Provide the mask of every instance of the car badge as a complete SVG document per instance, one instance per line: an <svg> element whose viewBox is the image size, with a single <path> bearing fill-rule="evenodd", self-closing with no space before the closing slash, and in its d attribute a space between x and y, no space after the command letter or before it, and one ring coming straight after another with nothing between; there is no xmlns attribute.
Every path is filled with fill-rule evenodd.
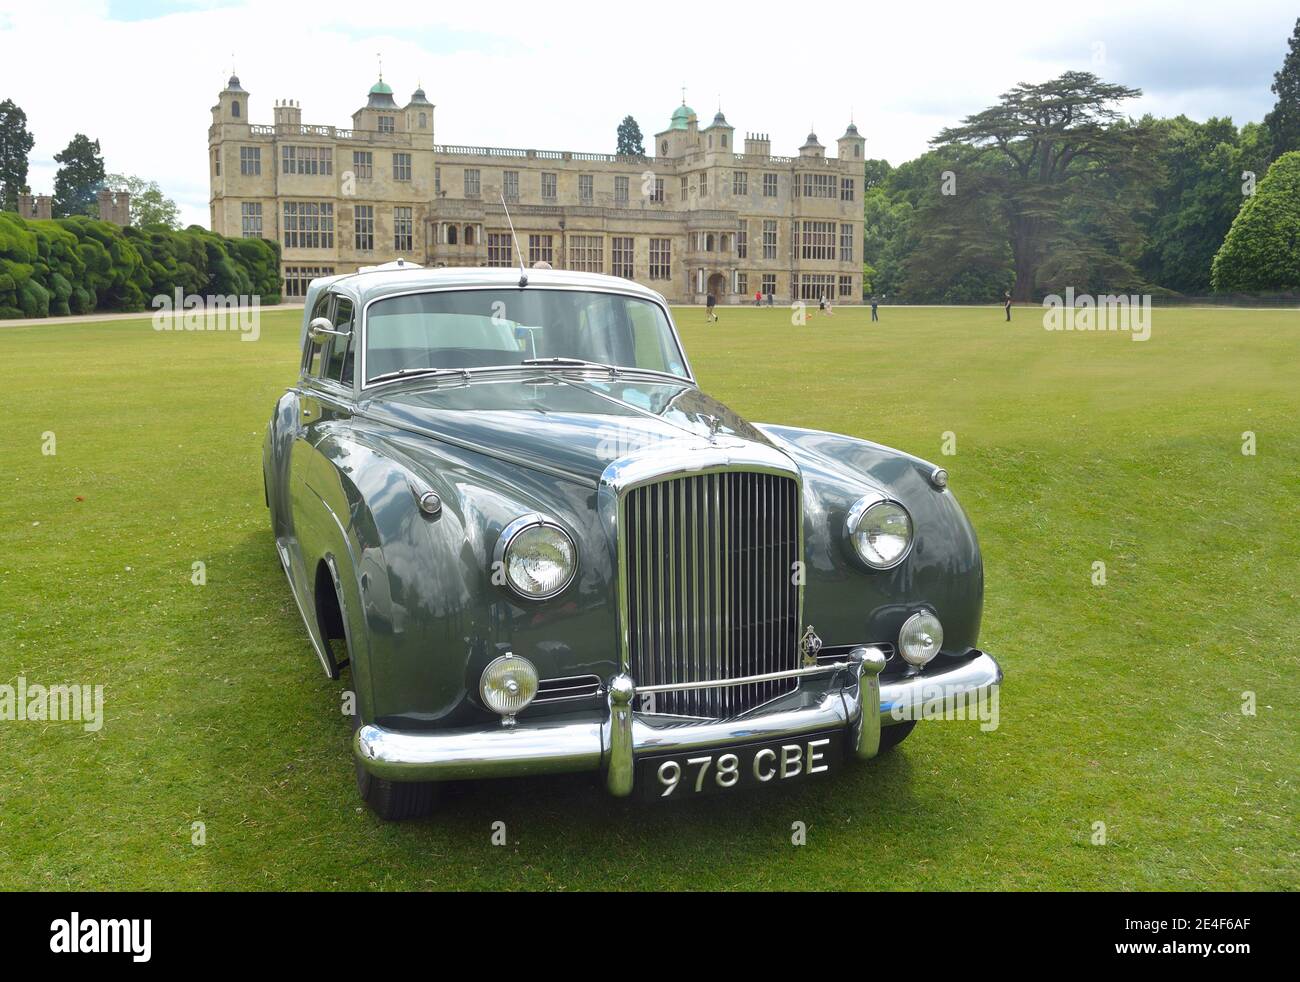
<svg viewBox="0 0 1300 982"><path fill-rule="evenodd" d="M815 631L812 625L809 624L799 643L799 647L805 667L816 667L818 655L823 645L822 641Z"/></svg>
<svg viewBox="0 0 1300 982"><path fill-rule="evenodd" d="M715 416L708 417L709 437L709 442L716 445L718 436L722 428L722 424L721 419Z"/></svg>

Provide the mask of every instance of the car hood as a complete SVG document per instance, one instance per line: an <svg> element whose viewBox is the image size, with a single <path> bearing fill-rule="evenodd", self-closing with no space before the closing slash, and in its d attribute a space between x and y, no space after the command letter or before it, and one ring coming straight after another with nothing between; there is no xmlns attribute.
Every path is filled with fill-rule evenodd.
<svg viewBox="0 0 1300 982"><path fill-rule="evenodd" d="M362 414L377 421L549 473L560 473L594 485L611 461L684 442L693 445L729 436L773 448L773 442L761 431L720 402L690 384L644 378L598 378L549 372L539 375L514 375L399 386L370 398L361 408Z"/></svg>

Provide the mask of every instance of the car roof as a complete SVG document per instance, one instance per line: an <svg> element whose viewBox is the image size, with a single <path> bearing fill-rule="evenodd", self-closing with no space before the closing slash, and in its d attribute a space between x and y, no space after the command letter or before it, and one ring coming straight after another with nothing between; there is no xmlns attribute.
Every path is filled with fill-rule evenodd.
<svg viewBox="0 0 1300 982"><path fill-rule="evenodd" d="M520 287L521 271L516 267L447 267L428 269L416 267L395 268L388 266L329 278L322 285L351 296L363 305L378 298L425 289L472 288L498 287L511 289ZM527 269L527 285L548 288L587 289L622 293L660 302L665 302L661 294L632 280L607 275L563 270Z"/></svg>
<svg viewBox="0 0 1300 982"><path fill-rule="evenodd" d="M307 290L299 347L304 346L312 311L321 294L327 290L350 297L359 309L375 299L425 290L498 288L519 289L521 274L519 267L444 267L434 268L389 263L356 272L312 279ZM529 287L578 289L620 293L667 305L665 298L658 292L629 279L602 274L550 269L528 269L526 273Z"/></svg>

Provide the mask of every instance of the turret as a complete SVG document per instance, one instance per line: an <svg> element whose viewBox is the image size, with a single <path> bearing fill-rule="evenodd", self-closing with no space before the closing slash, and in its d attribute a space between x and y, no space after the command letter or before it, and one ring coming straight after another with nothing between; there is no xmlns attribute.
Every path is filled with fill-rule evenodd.
<svg viewBox="0 0 1300 982"><path fill-rule="evenodd" d="M218 103L212 109L214 123L231 123L246 124L249 118L248 111L249 93L243 89L237 75L232 74L229 79L226 88L219 93Z"/></svg>
<svg viewBox="0 0 1300 982"><path fill-rule="evenodd" d="M815 132L810 132L807 137L805 143L799 148L799 155L802 157L823 158L825 154L825 148L820 143Z"/></svg>
<svg viewBox="0 0 1300 982"><path fill-rule="evenodd" d="M718 153L734 153L734 128L730 126L720 108L713 118L712 122L703 132L706 151Z"/></svg>
<svg viewBox="0 0 1300 982"><path fill-rule="evenodd" d="M839 159L843 160L862 161L865 157L865 140L859 132L855 124L851 121L846 130L837 142Z"/></svg>

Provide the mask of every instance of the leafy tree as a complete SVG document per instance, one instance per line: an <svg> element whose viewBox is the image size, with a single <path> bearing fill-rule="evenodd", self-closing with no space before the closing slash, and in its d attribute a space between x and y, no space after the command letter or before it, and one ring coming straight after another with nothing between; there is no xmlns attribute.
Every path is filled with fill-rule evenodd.
<svg viewBox="0 0 1300 982"><path fill-rule="evenodd" d="M0 210L17 211L17 197L26 188L28 173L28 156L34 144L34 138L27 128L27 116L11 99L5 99L0 105Z"/></svg>
<svg viewBox="0 0 1300 982"><path fill-rule="evenodd" d="M1271 136L1273 157L1277 157L1284 153L1300 148L1300 18L1298 18L1289 42L1289 49L1281 68L1275 75L1271 90L1278 98L1273 110L1265 116L1265 124Z"/></svg>
<svg viewBox="0 0 1300 982"><path fill-rule="evenodd" d="M96 217L96 193L102 187L105 176L104 165L98 140L92 141L83 134L77 133L61 153L55 154L54 158L60 165L55 177L52 207L54 217L69 217L80 215Z"/></svg>
<svg viewBox="0 0 1300 982"><path fill-rule="evenodd" d="M617 131L617 145L616 154L630 156L645 156L645 151L643 141L643 136L638 123L632 116L628 114L619 125Z"/></svg>
<svg viewBox="0 0 1300 982"><path fill-rule="evenodd" d="M956 194L941 195L936 188L920 218L927 245L918 249L912 278L929 276L956 263L994 273L1009 255L1014 267L1013 298L1029 301L1041 287L1069 282L1122 286L1141 280L1129 259L1141 231L1134 220L1141 208L1143 187L1155 180L1149 157L1153 138L1148 127L1123 125L1115 103L1141 95L1139 90L1105 82L1088 72L1069 72L1041 84L1020 84L1002 96L999 104L965 119L961 125L945 129L932 141L956 180Z"/></svg>
<svg viewBox="0 0 1300 982"><path fill-rule="evenodd" d="M1254 194L1245 200L1212 264L1212 283L1215 291L1268 291L1300 288L1300 151L1290 151L1275 160Z"/></svg>
<svg viewBox="0 0 1300 982"><path fill-rule="evenodd" d="M125 191L130 193L130 224L138 229L158 226L170 229L180 228L178 207L173 200L165 197L157 182L130 175L112 174L105 177L104 186L115 191Z"/></svg>

